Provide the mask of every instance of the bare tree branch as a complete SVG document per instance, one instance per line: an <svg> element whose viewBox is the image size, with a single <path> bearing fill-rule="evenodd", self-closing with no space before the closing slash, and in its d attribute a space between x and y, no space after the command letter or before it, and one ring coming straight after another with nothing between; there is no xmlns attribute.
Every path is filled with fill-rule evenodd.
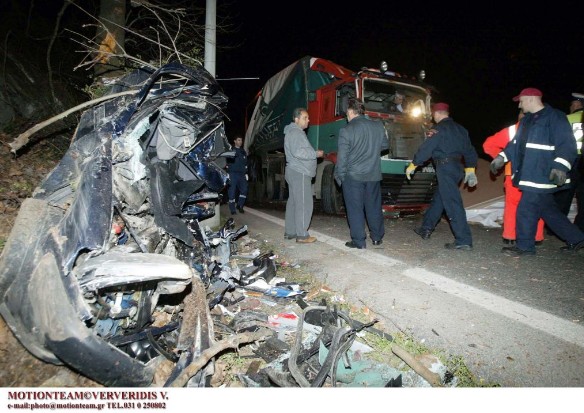
<svg viewBox="0 0 584 413"><path fill-rule="evenodd" d="M126 31L142 39L154 44L163 49L171 52L177 55L178 58L182 57L190 60L200 65L201 63L200 61L177 50L176 46L173 42L173 48L170 47L163 44L159 41L153 40L141 34L136 31L128 29L127 27L123 27L114 22L107 19L102 19L111 24L124 29ZM74 3L72 3L86 14L99 23L105 29L102 22L85 10L80 6ZM120 44L120 48L124 51L124 57L131 58L137 61L141 60L133 57L125 52L124 48ZM171 40L173 39L167 32ZM160 20L158 16L155 17ZM92 43L96 43L93 40ZM152 66L150 63L148 66Z"/></svg>
<svg viewBox="0 0 584 413"><path fill-rule="evenodd" d="M91 47L87 44L78 41L78 40L73 39L71 40L83 46L86 49L82 51L87 53L86 57L87 57L94 53L101 53L110 56L114 57L118 57L128 59L136 62L143 66L150 67L156 69L154 65L130 55L126 53L122 47L123 54L118 54L109 52L101 51L96 47ZM96 58L90 61L85 61L85 57L73 70L83 67L92 68L97 62ZM77 35L81 35L75 32L71 31L73 33ZM91 39L90 42L95 43Z"/></svg>
<svg viewBox="0 0 584 413"><path fill-rule="evenodd" d="M47 50L46 57L46 61L48 73L48 78L51 95L53 102L57 103L61 108L61 103L57 99L55 94L52 74L51 59L51 54L52 48L57 36L60 23L62 17L66 9L74 0L65 0L59 12L58 12L53 33L50 40Z"/></svg>
<svg viewBox="0 0 584 413"><path fill-rule="evenodd" d="M169 33L165 23L159 16L153 8L150 8L146 6L145 7L152 12L159 21L170 40L172 44L175 53L180 63L182 63L178 49L176 48L176 44L175 40ZM177 35L178 37L178 32Z"/></svg>

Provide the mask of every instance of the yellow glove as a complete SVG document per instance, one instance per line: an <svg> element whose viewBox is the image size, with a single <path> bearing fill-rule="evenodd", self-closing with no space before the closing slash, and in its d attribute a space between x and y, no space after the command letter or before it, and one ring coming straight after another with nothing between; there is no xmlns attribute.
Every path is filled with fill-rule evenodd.
<svg viewBox="0 0 584 413"><path fill-rule="evenodd" d="M407 167L405 171L406 176L408 180L411 180L411 176L414 174L416 167L413 163L410 163Z"/></svg>
<svg viewBox="0 0 584 413"><path fill-rule="evenodd" d="M464 184L468 184L469 187L473 187L477 185L478 181L478 180L475 173L475 168L465 168L465 171Z"/></svg>

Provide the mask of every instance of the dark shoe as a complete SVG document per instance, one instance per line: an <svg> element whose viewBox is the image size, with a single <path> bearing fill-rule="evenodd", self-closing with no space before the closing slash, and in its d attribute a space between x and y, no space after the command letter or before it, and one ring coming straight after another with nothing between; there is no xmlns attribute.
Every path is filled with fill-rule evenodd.
<svg viewBox="0 0 584 413"><path fill-rule="evenodd" d="M235 211L230 211L231 213L231 215L235 215L238 213Z"/></svg>
<svg viewBox="0 0 584 413"><path fill-rule="evenodd" d="M543 244L543 240L539 240L541 241L535 241L535 245L537 246L541 246Z"/></svg>
<svg viewBox="0 0 584 413"><path fill-rule="evenodd" d="M420 227L421 228L418 228L414 229L414 232L419 235L422 239L429 239L432 232L433 232L432 230L428 230Z"/></svg>
<svg viewBox="0 0 584 413"><path fill-rule="evenodd" d="M567 244L567 245L560 248L561 251L564 252L576 252L581 249L584 248L584 241L582 241L576 244Z"/></svg>
<svg viewBox="0 0 584 413"><path fill-rule="evenodd" d="M284 239L288 240L295 239L296 237L296 235L294 235L284 234Z"/></svg>
<svg viewBox="0 0 584 413"><path fill-rule="evenodd" d="M515 244L515 240L514 240L503 238L503 244L511 246L514 246Z"/></svg>
<svg viewBox="0 0 584 413"><path fill-rule="evenodd" d="M313 236L309 236L308 238L297 238L296 241L298 243L308 244L309 243L314 243L317 239L317 238Z"/></svg>
<svg viewBox="0 0 584 413"><path fill-rule="evenodd" d="M351 248L361 249L365 249L365 246L359 246L352 241L349 241L345 243L345 246Z"/></svg>
<svg viewBox="0 0 584 413"><path fill-rule="evenodd" d="M535 251L523 250L520 249L515 246L511 247L503 247L501 251L503 253L508 256L512 257L531 256L535 255L536 253Z"/></svg>
<svg viewBox="0 0 584 413"><path fill-rule="evenodd" d="M462 250L469 251L473 249L474 248L470 245L458 245L454 243L447 243L443 246L447 249L454 250Z"/></svg>
<svg viewBox="0 0 584 413"><path fill-rule="evenodd" d="M244 214L245 213L243 207L238 207L237 209L240 213Z"/></svg>
<svg viewBox="0 0 584 413"><path fill-rule="evenodd" d="M373 246L378 246L382 244L383 242L383 240L373 240L372 243Z"/></svg>

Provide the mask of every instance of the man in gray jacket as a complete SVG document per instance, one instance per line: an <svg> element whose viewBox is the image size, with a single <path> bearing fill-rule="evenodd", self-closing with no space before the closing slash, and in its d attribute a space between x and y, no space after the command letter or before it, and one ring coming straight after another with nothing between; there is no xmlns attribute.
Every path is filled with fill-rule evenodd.
<svg viewBox="0 0 584 413"><path fill-rule="evenodd" d="M311 185L312 179L316 174L317 157L323 157L323 151L314 149L309 142L304 130L308 127L309 117L306 108L296 108L293 112L293 122L284 127L284 146L286 159L285 178L289 188L289 196L286 204L285 221L285 239L291 239L295 238L297 243L312 243L316 241L316 237L310 236L308 231L313 211L313 199Z"/></svg>
<svg viewBox="0 0 584 413"><path fill-rule="evenodd" d="M367 222L373 245L381 245L384 234L384 221L381 203L381 194L380 183L382 179L380 158L382 150L390 148L386 132L382 122L369 119L363 116L364 110L363 105L357 100L350 98L347 111L348 124L340 130L338 144L337 162L335 168L335 179L342 188L351 238L345 245L350 248L366 249L366 239L365 226Z"/></svg>

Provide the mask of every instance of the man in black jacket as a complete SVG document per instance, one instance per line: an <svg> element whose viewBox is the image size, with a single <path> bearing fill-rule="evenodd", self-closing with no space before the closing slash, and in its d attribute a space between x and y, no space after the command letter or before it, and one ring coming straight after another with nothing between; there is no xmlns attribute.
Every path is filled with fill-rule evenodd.
<svg viewBox="0 0 584 413"><path fill-rule="evenodd" d="M347 111L348 124L340 130L338 144L337 162L335 168L335 179L342 188L350 231L351 239L345 245L350 248L366 249L366 240L365 225L368 225L373 245L381 245L384 234L384 221L381 203L381 195L380 182L382 178L380 156L382 150L390 148L383 122L369 119L363 115L364 111L363 105L355 99L350 99Z"/></svg>

